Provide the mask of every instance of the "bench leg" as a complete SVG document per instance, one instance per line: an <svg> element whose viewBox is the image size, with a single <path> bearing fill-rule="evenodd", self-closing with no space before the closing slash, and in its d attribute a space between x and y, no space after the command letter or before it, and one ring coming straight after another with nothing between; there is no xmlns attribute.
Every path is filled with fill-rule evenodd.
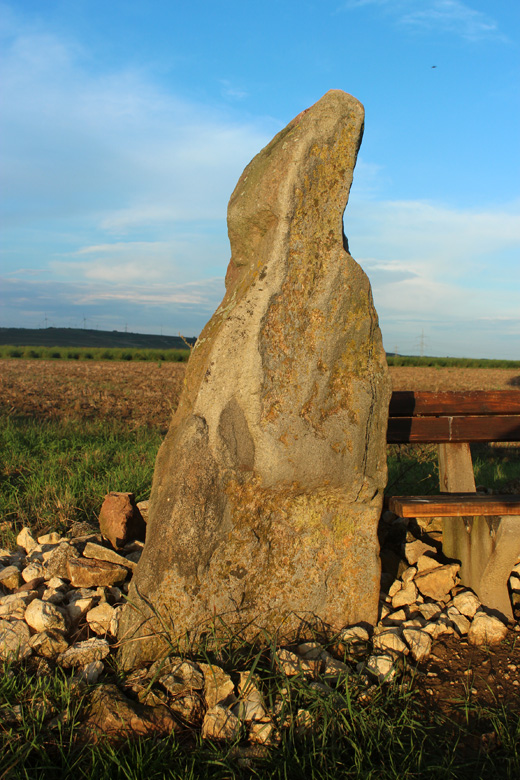
<svg viewBox="0 0 520 780"><path fill-rule="evenodd" d="M460 493L465 492L472 493L476 492L476 489L470 445L467 443L443 443L438 445L439 480L441 492L451 492Z"/></svg>
<svg viewBox="0 0 520 780"><path fill-rule="evenodd" d="M519 522L520 517L512 516L505 516L497 518L486 517L464 518L444 518L443 543L443 550L446 556L461 561L460 577L463 584L473 589L484 605L499 612L510 620L513 616L508 589L508 579L512 569L520 554Z"/></svg>

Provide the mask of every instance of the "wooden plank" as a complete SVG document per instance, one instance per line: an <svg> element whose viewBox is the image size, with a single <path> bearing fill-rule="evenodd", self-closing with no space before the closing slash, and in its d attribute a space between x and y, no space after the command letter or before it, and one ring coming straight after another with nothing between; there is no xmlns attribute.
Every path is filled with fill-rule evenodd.
<svg viewBox="0 0 520 780"><path fill-rule="evenodd" d="M520 521L520 495L496 495L451 493L437 496L394 496L389 499L389 509L401 517L441 517L518 515Z"/></svg>
<svg viewBox="0 0 520 780"><path fill-rule="evenodd" d="M480 416L462 417L398 417L390 418L388 422L387 437L388 443L409 443L474 442L509 441L520 441L520 416L502 416L495 415L488 417Z"/></svg>
<svg viewBox="0 0 520 780"><path fill-rule="evenodd" d="M499 415L520 414L520 391L516 390L509 391L453 391L447 392L425 391L397 391L392 394L389 410L390 417L403 417L422 415L426 416L443 415Z"/></svg>

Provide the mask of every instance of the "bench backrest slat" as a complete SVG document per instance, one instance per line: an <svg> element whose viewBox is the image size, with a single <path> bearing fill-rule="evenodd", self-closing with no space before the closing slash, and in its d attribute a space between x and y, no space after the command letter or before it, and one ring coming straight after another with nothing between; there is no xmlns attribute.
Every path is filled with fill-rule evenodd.
<svg viewBox="0 0 520 780"><path fill-rule="evenodd" d="M390 404L387 439L388 443L426 443L520 441L520 390L511 391L475 391L453 392L409 391L393 392Z"/></svg>
<svg viewBox="0 0 520 780"><path fill-rule="evenodd" d="M447 392L425 391L397 391L392 394L389 411L390 417L408 416L465 415L499 415L520 414L520 390L510 391L451 391Z"/></svg>
<svg viewBox="0 0 520 780"><path fill-rule="evenodd" d="M460 442L520 441L520 416L494 416L488 417L481 416L475 417L404 417L390 418L388 422L387 439L388 443L403 443L408 442L425 443Z"/></svg>

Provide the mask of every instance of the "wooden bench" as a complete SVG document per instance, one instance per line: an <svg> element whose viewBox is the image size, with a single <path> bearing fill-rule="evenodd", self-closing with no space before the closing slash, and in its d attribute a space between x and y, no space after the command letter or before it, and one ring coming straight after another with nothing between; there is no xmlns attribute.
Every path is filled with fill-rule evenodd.
<svg viewBox="0 0 520 780"><path fill-rule="evenodd" d="M513 566L520 556L520 495L489 495L476 492L470 442L520 442L520 391L484 391L450 392L409 391L393 393L390 405L387 438L388 443L438 443L440 496L393 496L388 499L388 508L402 517L443 517L443 551L446 556L461 561L460 577L463 583L474 590L485 605L512 619L512 613L507 584Z"/></svg>

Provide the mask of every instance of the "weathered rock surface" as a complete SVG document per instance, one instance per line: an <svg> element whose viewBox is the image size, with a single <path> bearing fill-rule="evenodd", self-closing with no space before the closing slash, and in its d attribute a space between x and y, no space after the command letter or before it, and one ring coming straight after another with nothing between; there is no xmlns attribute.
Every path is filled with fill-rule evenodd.
<svg viewBox="0 0 520 780"><path fill-rule="evenodd" d="M173 730L178 730L179 726L165 706L152 707L135 702L126 697L115 685L100 685L92 694L90 712L87 727L98 731L100 735L124 739L129 736L140 737L169 734Z"/></svg>
<svg viewBox="0 0 520 780"><path fill-rule="evenodd" d="M25 611L25 620L29 626L38 632L49 630L65 631L67 627L65 615L63 611L51 603L43 601L39 599L33 599Z"/></svg>
<svg viewBox="0 0 520 780"><path fill-rule="evenodd" d="M492 645L497 644L503 640L507 634L507 626L500 620L496 617L483 612L477 612L474 617L469 628L467 637L470 644L477 645Z"/></svg>
<svg viewBox="0 0 520 780"><path fill-rule="evenodd" d="M190 357L183 395L157 460L150 504L147 541L128 596L136 609L126 608L119 636L133 639L122 647L122 661L127 668L161 653L158 640L134 641L159 623L152 615L157 610L176 640L203 630L218 617L250 639L263 629L288 639L307 621L339 629L354 622L376 622L379 564L376 531L386 477L385 431L390 385L368 278L348 253L342 222L363 127L363 107L344 92L332 91L293 120L245 169L228 204L228 226L232 255L226 278L226 297L202 333Z"/></svg>
<svg viewBox="0 0 520 780"><path fill-rule="evenodd" d="M19 569L15 565L11 565L4 568L0 573L0 585L6 590L15 590L22 584L23 580Z"/></svg>
<svg viewBox="0 0 520 780"><path fill-rule="evenodd" d="M121 548L130 540L139 539L144 541L146 533L146 525L136 504L134 494L127 492L111 492L105 498L99 514L99 524L102 535L110 541L114 548Z"/></svg>
<svg viewBox="0 0 520 780"><path fill-rule="evenodd" d="M74 587L85 588L96 586L111 586L122 582L127 578L128 570L126 567L100 560L88 558L71 558L68 562L68 577Z"/></svg>
<svg viewBox="0 0 520 780"><path fill-rule="evenodd" d="M422 594L435 600L440 601L448 597L450 590L454 587L457 574L460 568L460 564L449 564L424 571L418 574L414 580L417 587Z"/></svg>
<svg viewBox="0 0 520 780"><path fill-rule="evenodd" d="M110 653L110 647L108 643L105 639L89 639L70 646L58 657L58 663L65 668L73 668L86 665L103 659Z"/></svg>
<svg viewBox="0 0 520 780"><path fill-rule="evenodd" d="M232 740L236 738L239 732L240 726L240 721L235 714L225 707L218 704L207 710L202 726L202 737L206 739L221 740Z"/></svg>
<svg viewBox="0 0 520 780"><path fill-rule="evenodd" d="M25 622L21 620L15 620L11 621L5 620L0 620L0 659L17 660L31 655L32 651L29 645L30 633L29 628Z"/></svg>

